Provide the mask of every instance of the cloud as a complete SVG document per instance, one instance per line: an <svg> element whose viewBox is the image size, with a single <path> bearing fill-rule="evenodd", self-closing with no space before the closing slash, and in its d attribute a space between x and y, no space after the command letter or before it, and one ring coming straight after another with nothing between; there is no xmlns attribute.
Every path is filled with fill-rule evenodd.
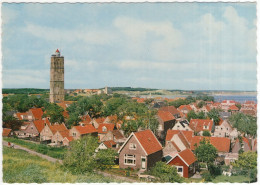
<svg viewBox="0 0 260 185"><path fill-rule="evenodd" d="M83 41L88 44L101 45L109 44L114 38L113 34L99 29L97 30L91 30L90 28L86 27L78 27L71 30L66 29L64 30L50 27L42 26L30 23L27 23L26 26L23 31L27 32L39 38L44 39L47 41L58 42L65 42L69 43Z"/></svg>
<svg viewBox="0 0 260 185"><path fill-rule="evenodd" d="M183 37L181 32L173 27L173 24L169 21L151 22L138 20L128 17L118 17L114 20L114 24L121 32L126 38L127 45L130 51L132 51L136 54L140 54L147 53L157 59L163 60L171 58L173 56L172 53L175 49L181 46L183 41Z"/></svg>

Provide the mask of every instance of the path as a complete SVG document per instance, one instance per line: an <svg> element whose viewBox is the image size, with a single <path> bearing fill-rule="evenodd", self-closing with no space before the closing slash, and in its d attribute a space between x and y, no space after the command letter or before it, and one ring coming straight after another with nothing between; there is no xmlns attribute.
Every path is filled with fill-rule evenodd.
<svg viewBox="0 0 260 185"><path fill-rule="evenodd" d="M14 149L20 149L26 151L31 154L36 155L47 160L51 162L60 162L58 163L62 164L62 160L57 159L43 154L39 153L29 149L16 144L14 144ZM8 146L8 142L4 141L3 140L3 145L6 146Z"/></svg>
<svg viewBox="0 0 260 185"><path fill-rule="evenodd" d="M51 157L34 151L29 149L16 144L14 144L14 149L20 149L26 151L31 154L36 155L47 160L51 162L55 162L54 163L58 161L61 165L62 164L62 160L61 160L54 158ZM127 177L120 176L111 174L104 172L100 171L96 171L96 173L101 174L106 177L110 177L116 179L117 179L128 182L138 182L137 180L131 179ZM8 142L4 141L3 140L3 145L9 147L8 144Z"/></svg>

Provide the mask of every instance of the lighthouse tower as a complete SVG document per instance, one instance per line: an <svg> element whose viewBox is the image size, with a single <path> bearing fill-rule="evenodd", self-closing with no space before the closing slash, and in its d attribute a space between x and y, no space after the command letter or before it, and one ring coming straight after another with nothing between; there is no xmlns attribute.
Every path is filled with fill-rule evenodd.
<svg viewBox="0 0 260 185"><path fill-rule="evenodd" d="M60 51L57 49L55 53L51 56L50 75L50 102L53 103L64 101L64 57L60 55Z"/></svg>

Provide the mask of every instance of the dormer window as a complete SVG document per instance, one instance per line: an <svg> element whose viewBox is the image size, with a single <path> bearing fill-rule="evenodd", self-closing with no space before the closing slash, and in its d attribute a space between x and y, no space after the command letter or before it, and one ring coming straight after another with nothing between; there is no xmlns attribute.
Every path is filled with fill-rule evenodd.
<svg viewBox="0 0 260 185"><path fill-rule="evenodd" d="M207 126L205 124L204 129L207 129Z"/></svg>
<svg viewBox="0 0 260 185"><path fill-rule="evenodd" d="M130 143L129 148L129 149L134 150L136 150L136 144L132 143Z"/></svg>
<svg viewBox="0 0 260 185"><path fill-rule="evenodd" d="M102 132L106 132L107 130L107 129L104 125L102 128Z"/></svg>

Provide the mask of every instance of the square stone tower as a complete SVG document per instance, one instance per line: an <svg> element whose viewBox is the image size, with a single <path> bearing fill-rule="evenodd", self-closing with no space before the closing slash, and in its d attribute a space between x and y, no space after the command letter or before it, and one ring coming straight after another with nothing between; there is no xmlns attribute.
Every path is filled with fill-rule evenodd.
<svg viewBox="0 0 260 185"><path fill-rule="evenodd" d="M64 95L65 97L64 88L64 57L62 56L60 56L60 52L57 48L56 53L51 56L50 75L50 102L53 103L64 101Z"/></svg>

